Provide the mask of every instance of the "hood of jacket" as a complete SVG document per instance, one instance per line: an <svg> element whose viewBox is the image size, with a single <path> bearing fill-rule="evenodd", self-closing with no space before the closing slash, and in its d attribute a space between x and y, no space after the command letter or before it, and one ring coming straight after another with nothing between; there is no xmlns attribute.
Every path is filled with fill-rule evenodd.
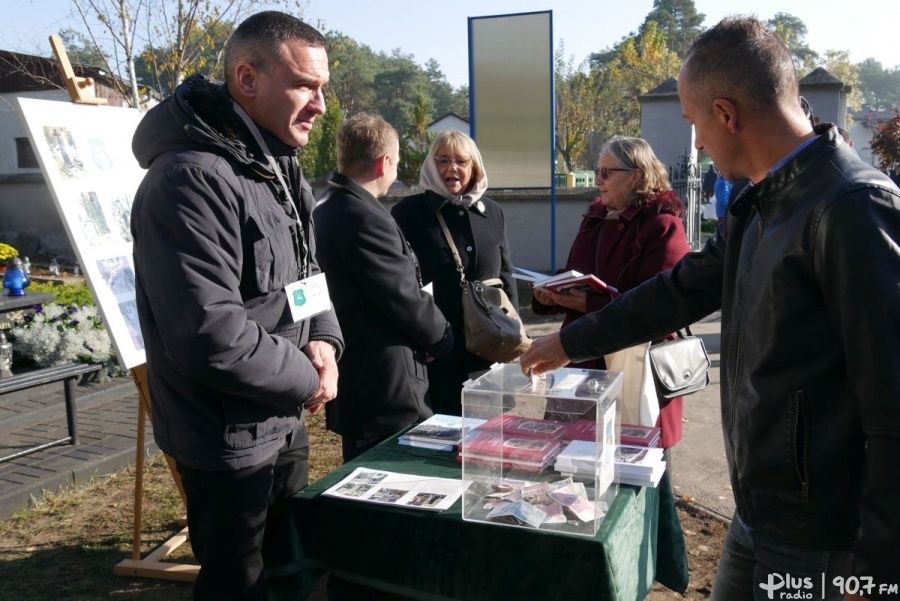
<svg viewBox="0 0 900 601"><path fill-rule="evenodd" d="M132 150L142 168L147 169L157 157L166 152L194 149L217 152L231 157L240 164L268 179L274 176L263 155L255 146L248 146L246 140L253 140L252 135L231 106L232 101L224 84L210 80L203 75L193 75L177 87L174 94L146 113L139 124L132 141Z"/></svg>

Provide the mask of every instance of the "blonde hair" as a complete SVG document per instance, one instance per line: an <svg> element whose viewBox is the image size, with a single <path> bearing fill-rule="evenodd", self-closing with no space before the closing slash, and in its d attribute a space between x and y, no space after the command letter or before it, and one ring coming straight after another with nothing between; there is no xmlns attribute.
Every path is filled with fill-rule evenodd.
<svg viewBox="0 0 900 601"><path fill-rule="evenodd" d="M381 117L377 115L361 112L343 121L339 127L336 139L338 171L345 175L354 174L361 170L369 170L377 159L389 151L390 144L399 139L394 128Z"/></svg>
<svg viewBox="0 0 900 601"><path fill-rule="evenodd" d="M469 192L485 174L484 167L481 161L481 156L473 139L463 132L452 130L448 130L439 133L434 140L430 148L428 160L432 160L435 156L446 152L470 160L472 164L472 175L465 192Z"/></svg>
<svg viewBox="0 0 900 601"><path fill-rule="evenodd" d="M607 153L623 168L639 170L642 174L635 188L627 200L628 206L633 206L646 198L671 189L666 168L656 156L649 144L642 138L615 136L608 140L600 154Z"/></svg>

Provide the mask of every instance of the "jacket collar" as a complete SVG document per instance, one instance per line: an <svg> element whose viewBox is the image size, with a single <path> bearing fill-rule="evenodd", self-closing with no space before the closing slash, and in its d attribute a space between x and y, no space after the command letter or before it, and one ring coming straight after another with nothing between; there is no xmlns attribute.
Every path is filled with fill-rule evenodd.
<svg viewBox="0 0 900 601"><path fill-rule="evenodd" d="M330 188L322 202L328 201L335 189L345 190L364 201L376 204L382 206L381 202L372 194L353 179L334 170L328 177L327 182Z"/></svg>
<svg viewBox="0 0 900 601"><path fill-rule="evenodd" d="M754 205L762 212L766 212L766 205L771 199L790 186L799 178L814 164L822 159L835 153L843 142L835 124L826 123L815 126L814 131L820 137L809 144L776 171L768 175L759 183L745 186L734 201L730 211L736 215L746 215Z"/></svg>
<svg viewBox="0 0 900 601"><path fill-rule="evenodd" d="M442 198L440 195L430 190L425 190L425 201L431 213L435 214L446 204L452 205L458 207L462 210L466 210L473 215L477 215L485 218L488 217L487 208L483 201L479 199L475 202L467 209L458 205L453 205L449 199Z"/></svg>

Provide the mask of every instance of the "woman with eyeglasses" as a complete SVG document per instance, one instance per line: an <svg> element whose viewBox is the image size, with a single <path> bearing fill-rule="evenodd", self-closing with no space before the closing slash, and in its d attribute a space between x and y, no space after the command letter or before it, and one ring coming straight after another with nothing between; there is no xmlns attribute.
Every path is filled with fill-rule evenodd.
<svg viewBox="0 0 900 601"><path fill-rule="evenodd" d="M601 151L595 171L595 182L600 194L587 211L572 245L564 270L574 269L583 273L592 273L622 293L671 268L690 250L683 224L684 207L679 197L671 188L665 168L646 141L638 138L616 136L610 139ZM532 302L534 312L540 314L565 312L564 326L587 313L600 310L614 299L609 293L572 291L568 294L559 294L536 288ZM684 548L685 542L675 509L670 475L671 463L658 486L660 503L658 533L660 548ZM660 448L669 449L682 438L682 397L676 397L666 404L662 402L656 426L660 427ZM687 583L687 563L660 561L657 565L657 579ZM607 369L601 358L577 366L593 369ZM666 452L667 462L672 457Z"/></svg>
<svg viewBox="0 0 900 601"><path fill-rule="evenodd" d="M595 172L595 182L600 194L590 206L574 240L564 269L593 274L622 293L671 268L690 250L683 225L684 206L678 196L671 188L664 165L660 162L647 142L640 138L616 136L610 139L601 151ZM531 307L539 314L565 313L564 326L587 313L600 310L613 300L613 295L605 292L573 290L565 295L542 289L535 289ZM665 406L660 415L661 446L671 447L681 439L682 402L678 397ZM606 369L602 358L578 366L593 369Z"/></svg>
<svg viewBox="0 0 900 601"><path fill-rule="evenodd" d="M420 183L425 192L404 198L393 207L392 214L419 260L423 283L432 284L435 302L453 328L455 343L452 355L428 364L430 402L434 413L461 415L461 385L473 375L488 369L488 362L466 351L463 323L462 294L459 275L450 249L437 218L438 212L443 216L459 253L468 280L502 279L504 290L515 307L519 304L505 228L503 211L498 203L484 196L488 181L480 153L474 141L467 135L456 130L438 133L420 170Z"/></svg>

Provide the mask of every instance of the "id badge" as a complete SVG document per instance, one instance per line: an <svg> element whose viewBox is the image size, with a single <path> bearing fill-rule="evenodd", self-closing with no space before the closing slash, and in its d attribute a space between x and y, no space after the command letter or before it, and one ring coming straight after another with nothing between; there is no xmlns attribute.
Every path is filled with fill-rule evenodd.
<svg viewBox="0 0 900 601"><path fill-rule="evenodd" d="M331 309L332 305L329 296L325 274L322 273L294 282L285 287L287 297L294 323L307 319Z"/></svg>

